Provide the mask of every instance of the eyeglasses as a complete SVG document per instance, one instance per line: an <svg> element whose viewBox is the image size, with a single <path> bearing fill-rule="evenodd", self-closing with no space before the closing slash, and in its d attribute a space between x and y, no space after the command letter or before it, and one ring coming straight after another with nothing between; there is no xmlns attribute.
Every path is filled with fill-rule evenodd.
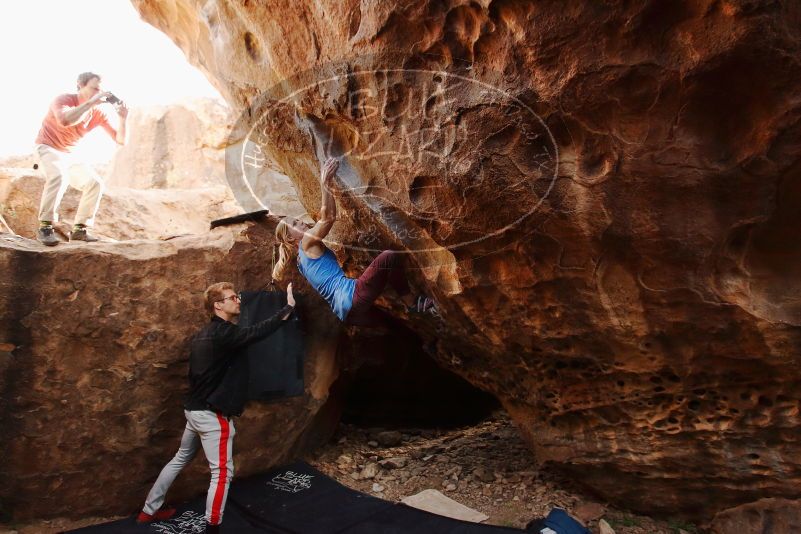
<svg viewBox="0 0 801 534"><path fill-rule="evenodd" d="M229 299L234 299L241 302L241 298L240 295L236 294L235 295L231 295L215 302L223 302Z"/></svg>

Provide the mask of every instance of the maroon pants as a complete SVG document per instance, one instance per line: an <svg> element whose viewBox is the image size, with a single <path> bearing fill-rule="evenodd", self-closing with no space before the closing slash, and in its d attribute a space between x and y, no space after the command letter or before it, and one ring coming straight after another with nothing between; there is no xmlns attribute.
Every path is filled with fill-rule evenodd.
<svg viewBox="0 0 801 534"><path fill-rule="evenodd" d="M400 297L410 292L404 269L405 258L402 253L387 250L379 254L356 281L352 304L351 308L346 318L346 324L357 326L377 326L386 324L390 316L376 307L374 303L388 283Z"/></svg>

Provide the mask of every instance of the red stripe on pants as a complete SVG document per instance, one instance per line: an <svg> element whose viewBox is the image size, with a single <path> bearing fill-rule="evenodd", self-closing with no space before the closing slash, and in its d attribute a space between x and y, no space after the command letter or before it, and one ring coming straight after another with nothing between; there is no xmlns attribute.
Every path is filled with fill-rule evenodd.
<svg viewBox="0 0 801 534"><path fill-rule="evenodd" d="M219 414L216 415L221 427L221 432L219 442L219 453L218 457L219 475L211 512L210 524L215 525L219 524L220 520L220 511L225 493L228 475L227 474L228 469L227 464L228 460L227 447L229 435L229 425L227 419Z"/></svg>

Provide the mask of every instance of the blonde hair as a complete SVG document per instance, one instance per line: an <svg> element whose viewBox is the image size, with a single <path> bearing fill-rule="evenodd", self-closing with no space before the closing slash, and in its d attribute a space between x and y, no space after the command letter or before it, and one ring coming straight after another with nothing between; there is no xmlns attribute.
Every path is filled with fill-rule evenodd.
<svg viewBox="0 0 801 534"><path fill-rule="evenodd" d="M276 227L275 236L278 242L279 252L278 257L273 268L272 276L273 280L280 281L294 251L294 249L289 232L289 226L285 218L280 220Z"/></svg>
<svg viewBox="0 0 801 534"><path fill-rule="evenodd" d="M218 282L208 287L204 293L204 308L212 315L214 315L214 303L223 299L224 295L223 291L227 289L232 290L234 289L234 285L229 282Z"/></svg>

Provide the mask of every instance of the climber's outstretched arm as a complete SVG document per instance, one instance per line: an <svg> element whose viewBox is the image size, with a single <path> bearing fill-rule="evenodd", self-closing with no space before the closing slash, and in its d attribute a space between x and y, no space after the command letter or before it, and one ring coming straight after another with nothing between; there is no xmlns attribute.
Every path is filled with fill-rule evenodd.
<svg viewBox="0 0 801 534"><path fill-rule="evenodd" d="M322 192L320 218L313 227L306 232L302 241L302 245L305 252L310 252L322 254L322 241L330 231L336 219L336 202L332 190L334 177L339 165L339 160L330 157L323 166L320 179Z"/></svg>

